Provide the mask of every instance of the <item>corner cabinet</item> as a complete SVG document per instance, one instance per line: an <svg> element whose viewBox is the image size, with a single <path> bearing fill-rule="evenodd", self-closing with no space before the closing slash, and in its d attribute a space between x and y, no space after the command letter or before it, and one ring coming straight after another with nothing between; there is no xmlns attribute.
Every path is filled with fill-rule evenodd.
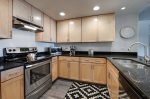
<svg viewBox="0 0 150 99"><path fill-rule="evenodd" d="M107 85L109 93L111 99L119 99L119 71L112 65L110 61L107 61Z"/></svg>
<svg viewBox="0 0 150 99"><path fill-rule="evenodd" d="M0 0L0 38L11 38L12 32L12 0Z"/></svg>
<svg viewBox="0 0 150 99"><path fill-rule="evenodd" d="M20 67L16 68L8 70L1 72L1 97L0 99L24 99L24 80L23 71L23 67Z"/></svg>

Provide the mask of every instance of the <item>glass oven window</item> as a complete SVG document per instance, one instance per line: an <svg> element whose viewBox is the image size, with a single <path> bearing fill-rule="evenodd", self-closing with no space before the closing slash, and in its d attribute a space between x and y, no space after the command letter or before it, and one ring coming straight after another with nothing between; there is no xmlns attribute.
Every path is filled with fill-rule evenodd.
<svg viewBox="0 0 150 99"><path fill-rule="evenodd" d="M30 70L30 84L32 84L38 81L44 77L50 74L50 64L45 64L41 66Z"/></svg>

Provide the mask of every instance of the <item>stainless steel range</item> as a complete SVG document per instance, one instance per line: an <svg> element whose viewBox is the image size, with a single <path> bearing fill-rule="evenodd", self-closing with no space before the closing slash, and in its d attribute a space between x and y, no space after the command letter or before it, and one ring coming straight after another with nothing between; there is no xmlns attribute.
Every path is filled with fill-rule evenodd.
<svg viewBox="0 0 150 99"><path fill-rule="evenodd" d="M33 53L36 54L37 52L37 48L35 47L32 47L28 48L5 48L4 51L4 55L5 61L12 61L22 63L24 64L25 82L25 99L37 99L46 91L50 88L52 84L51 64L51 58L49 57L35 57L37 58L33 61L28 61L26 57L29 53Z"/></svg>

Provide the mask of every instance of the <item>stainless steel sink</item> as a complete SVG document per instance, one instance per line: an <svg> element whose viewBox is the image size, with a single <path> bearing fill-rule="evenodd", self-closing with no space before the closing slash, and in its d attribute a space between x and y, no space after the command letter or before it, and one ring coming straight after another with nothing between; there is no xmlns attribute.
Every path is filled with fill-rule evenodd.
<svg viewBox="0 0 150 99"><path fill-rule="evenodd" d="M129 68L142 69L146 67L147 66L143 64L135 61L131 59L117 58L113 58L114 61L118 63L123 67Z"/></svg>

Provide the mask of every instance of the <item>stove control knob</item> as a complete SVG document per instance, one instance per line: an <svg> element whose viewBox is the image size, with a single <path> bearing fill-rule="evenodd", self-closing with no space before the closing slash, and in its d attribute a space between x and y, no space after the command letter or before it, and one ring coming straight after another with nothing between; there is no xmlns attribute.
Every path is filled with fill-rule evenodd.
<svg viewBox="0 0 150 99"><path fill-rule="evenodd" d="M14 53L16 50L17 49L13 49Z"/></svg>
<svg viewBox="0 0 150 99"><path fill-rule="evenodd" d="M10 49L7 51L11 52L13 50Z"/></svg>

